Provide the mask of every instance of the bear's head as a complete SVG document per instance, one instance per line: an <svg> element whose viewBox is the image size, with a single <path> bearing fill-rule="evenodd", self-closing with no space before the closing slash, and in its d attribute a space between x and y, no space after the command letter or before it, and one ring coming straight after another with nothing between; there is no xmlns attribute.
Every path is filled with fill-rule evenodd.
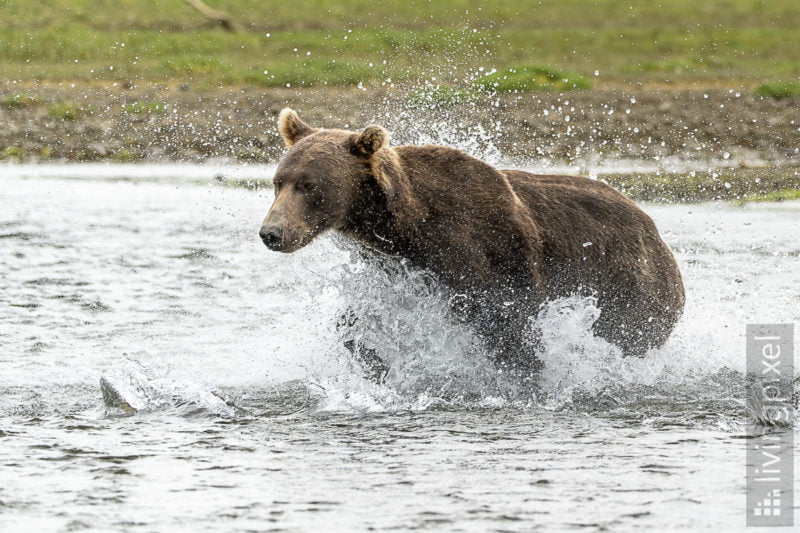
<svg viewBox="0 0 800 533"><path fill-rule="evenodd" d="M329 229L340 229L346 224L354 206L358 204L371 180L375 181L388 197L395 194L386 174L380 172L377 152L386 152L384 159L392 160L393 155L388 148L388 134L381 126L371 125L357 133L338 130L313 128L303 122L293 110L286 108L280 113L278 126L288 150L278 165L274 178L275 199L264 220L259 234L266 246L272 250L284 252L293 252L309 243L318 235Z"/></svg>

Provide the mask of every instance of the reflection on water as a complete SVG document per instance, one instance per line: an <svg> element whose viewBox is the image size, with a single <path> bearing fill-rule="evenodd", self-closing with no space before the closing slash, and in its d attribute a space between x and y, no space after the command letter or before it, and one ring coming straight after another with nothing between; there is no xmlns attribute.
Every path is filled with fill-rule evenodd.
<svg viewBox="0 0 800 533"><path fill-rule="evenodd" d="M646 206L680 260L688 295L685 315L668 344L643 359L625 359L588 329L596 312L589 300L568 299L552 303L534 325L542 334L546 366L534 396L496 372L467 328L449 322L445 303L421 272L405 271L400 282L359 258L352 248L327 237L291 256L267 252L256 235L273 193L179 181L118 181L8 176L0 193L0 444L0 523L4 530L39 529L201 530L453 528L522 530L716 527L743 529L743 363L745 322L800 322L796 281L800 277L799 204ZM358 333L388 359L392 368L383 386L365 381L339 342L334 324L343 308L355 305L367 317Z"/></svg>

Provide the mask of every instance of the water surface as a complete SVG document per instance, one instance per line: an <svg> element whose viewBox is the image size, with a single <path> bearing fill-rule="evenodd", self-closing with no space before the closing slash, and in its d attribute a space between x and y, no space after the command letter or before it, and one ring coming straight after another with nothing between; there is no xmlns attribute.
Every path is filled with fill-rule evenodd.
<svg viewBox="0 0 800 533"><path fill-rule="evenodd" d="M736 205L645 205L678 258L687 289L687 312L667 345L643 359L620 359L617 351L589 331L597 312L589 300L568 299L553 303L531 326L543 333L545 369L535 398L497 373L470 331L447 320L447 305L421 272L399 272L399 280L364 262L350 245L325 236L292 256L268 252L256 235L273 195L270 190L250 191L218 185L188 168L127 180L110 180L98 170L88 179L46 171L5 175L0 193L0 522L2 530L220 531L414 529L485 531L744 529L744 325L749 322L800 322L797 282L800 277L800 207L797 203ZM360 334L384 353L393 368L384 386L368 383L341 347L334 324L342 309L355 306L366 318ZM100 379L106 379L136 412L132 415L102 402Z"/></svg>

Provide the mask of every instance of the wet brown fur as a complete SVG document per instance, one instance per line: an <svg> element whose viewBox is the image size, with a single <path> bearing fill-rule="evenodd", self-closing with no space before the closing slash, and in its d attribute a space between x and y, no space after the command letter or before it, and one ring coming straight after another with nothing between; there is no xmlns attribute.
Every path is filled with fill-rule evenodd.
<svg viewBox="0 0 800 533"><path fill-rule="evenodd" d="M388 146L388 136L380 126L368 126L362 133L317 129L304 125L293 111L283 111L279 128L290 148L276 172L276 199L264 224L279 223L290 231L285 251L293 251L330 228L382 253L400 256L436 274L454 293L463 294L471 305L463 312L498 350L500 359L519 357L520 333L545 300L577 293L596 296L601 312L594 331L620 346L626 354L639 354L666 341L684 305L684 291L678 266L651 219L633 203L608 185L582 177L537 175L515 170L499 170L458 150L440 146ZM301 185L312 181L313 197Z"/></svg>

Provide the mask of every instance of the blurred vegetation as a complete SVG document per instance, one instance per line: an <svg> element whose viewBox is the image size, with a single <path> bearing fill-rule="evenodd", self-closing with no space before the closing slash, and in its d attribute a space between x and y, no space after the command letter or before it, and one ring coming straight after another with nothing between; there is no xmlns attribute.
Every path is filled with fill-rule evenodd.
<svg viewBox="0 0 800 533"><path fill-rule="evenodd" d="M38 95L26 93L15 93L6 96L0 101L0 105L9 109L35 106L41 104L41 99Z"/></svg>
<svg viewBox="0 0 800 533"><path fill-rule="evenodd" d="M800 83L788 81L778 81L765 83L756 88L755 93L760 96L769 97L777 99L780 99L792 97L800 97Z"/></svg>
<svg viewBox="0 0 800 533"><path fill-rule="evenodd" d="M210 6L226 11L246 31L227 33L178 0L0 0L0 75L3 80L138 80L209 84L242 83L269 86L345 85L361 83L392 83L418 80L465 87L491 69L502 70L525 63L573 72L600 83L673 84L724 82L757 85L764 80L797 79L800 73L800 3L796 0L723 0L703 3L695 0L639 0L619 1L547 0L522 3L509 0L452 0L437 3L426 0L351 1L311 0L280 2L265 0L206 0Z"/></svg>
<svg viewBox="0 0 800 533"><path fill-rule="evenodd" d="M0 151L0 160L20 161L24 158L27 153L25 149L20 147L14 146L10 146Z"/></svg>
<svg viewBox="0 0 800 533"><path fill-rule="evenodd" d="M775 191L760 193L750 194L736 200L735 203L742 204L749 202L770 202L783 201L800 200L800 188L789 188Z"/></svg>
<svg viewBox="0 0 800 533"><path fill-rule="evenodd" d="M531 65L521 65L487 75L476 80L475 85L481 89L489 91L506 92L549 91L566 91L591 88L591 83L584 77L578 74L561 72L551 68Z"/></svg>
<svg viewBox="0 0 800 533"><path fill-rule="evenodd" d="M772 201L800 199L800 171L795 167L775 167L771 168L731 168L714 171L682 173L652 173L606 174L598 178L620 191L630 198L637 201L674 203L675 202L689 203L716 200L725 200L740 204L755 201Z"/></svg>
<svg viewBox="0 0 800 533"><path fill-rule="evenodd" d="M52 118L62 120L76 120L82 116L89 110L71 102L63 102L61 103L55 103L48 106L47 111L49 117Z"/></svg>

